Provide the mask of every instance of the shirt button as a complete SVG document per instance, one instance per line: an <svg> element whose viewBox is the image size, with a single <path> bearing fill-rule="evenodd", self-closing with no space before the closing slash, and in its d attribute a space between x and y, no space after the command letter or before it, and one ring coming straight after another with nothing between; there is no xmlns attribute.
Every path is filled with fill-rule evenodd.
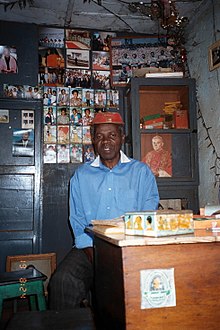
<svg viewBox="0 0 220 330"><path fill-rule="evenodd" d="M113 190L111 189L113 188L108 188L109 191Z"/></svg>
<svg viewBox="0 0 220 330"><path fill-rule="evenodd" d="M108 205L107 210L110 210L110 207Z"/></svg>

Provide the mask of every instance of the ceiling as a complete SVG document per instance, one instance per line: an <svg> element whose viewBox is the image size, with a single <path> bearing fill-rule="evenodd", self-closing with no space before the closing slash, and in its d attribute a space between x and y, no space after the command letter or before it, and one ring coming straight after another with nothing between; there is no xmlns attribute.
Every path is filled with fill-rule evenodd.
<svg viewBox="0 0 220 330"><path fill-rule="evenodd" d="M33 5L29 5L28 2L24 9L20 9L17 4L11 9L4 10L4 4L10 3L14 0L0 0L0 19L6 21L10 21L30 23L34 23L40 25L47 25L63 27L69 27L111 31L123 31L152 34L162 32L158 30L158 21L152 21L149 17L145 16L139 12L133 13L129 11L128 4L136 1L132 0L101 0L102 6L98 5L98 0L87 0L86 2L82 0L33 0ZM210 0L176 0L177 8L181 16L185 16L189 18L189 20L196 14L202 2ZM149 4L151 0L148 0L143 2Z"/></svg>

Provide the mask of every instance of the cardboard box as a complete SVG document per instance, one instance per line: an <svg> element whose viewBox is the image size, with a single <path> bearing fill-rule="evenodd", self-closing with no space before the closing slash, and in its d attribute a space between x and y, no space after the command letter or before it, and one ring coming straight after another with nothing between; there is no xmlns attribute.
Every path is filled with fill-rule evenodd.
<svg viewBox="0 0 220 330"><path fill-rule="evenodd" d="M178 129L187 129L189 128L188 117L188 111L186 110L176 110L175 113L175 128Z"/></svg>
<svg viewBox="0 0 220 330"><path fill-rule="evenodd" d="M130 235L150 236L155 237L194 233L193 218L193 212L190 210L172 211L174 210L159 210L157 211L131 212L125 213L125 234Z"/></svg>

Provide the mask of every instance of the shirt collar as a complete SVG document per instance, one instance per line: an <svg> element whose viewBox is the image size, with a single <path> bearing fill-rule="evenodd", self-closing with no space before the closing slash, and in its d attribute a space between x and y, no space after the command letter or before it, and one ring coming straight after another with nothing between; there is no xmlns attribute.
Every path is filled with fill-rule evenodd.
<svg viewBox="0 0 220 330"><path fill-rule="evenodd" d="M122 152L124 151L120 151L120 162L123 163L129 163L131 160ZM100 167L100 162L101 164L100 157L101 156L97 156L96 158L90 165L94 167Z"/></svg>

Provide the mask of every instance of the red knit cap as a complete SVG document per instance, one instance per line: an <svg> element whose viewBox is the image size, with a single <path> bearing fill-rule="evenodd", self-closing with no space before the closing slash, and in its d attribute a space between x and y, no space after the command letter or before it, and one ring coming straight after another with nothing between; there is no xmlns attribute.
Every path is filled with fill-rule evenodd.
<svg viewBox="0 0 220 330"><path fill-rule="evenodd" d="M120 114L115 112L98 112L95 116L92 122L92 125L101 124L113 124L124 125L124 123Z"/></svg>

